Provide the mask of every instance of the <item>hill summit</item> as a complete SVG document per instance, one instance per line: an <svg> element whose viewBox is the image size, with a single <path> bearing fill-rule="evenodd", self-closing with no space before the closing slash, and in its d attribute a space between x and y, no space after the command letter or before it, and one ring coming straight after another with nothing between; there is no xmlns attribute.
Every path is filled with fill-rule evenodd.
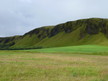
<svg viewBox="0 0 108 81"><path fill-rule="evenodd" d="M18 36L10 37L0 38L0 49L24 49L35 48L52 47L70 46L77 45L86 45L90 44L97 45L108 45L108 19L96 18L91 18L87 19L82 19L74 21L71 21L64 23L53 26L48 26L37 28L29 32L28 32L22 36Z"/></svg>

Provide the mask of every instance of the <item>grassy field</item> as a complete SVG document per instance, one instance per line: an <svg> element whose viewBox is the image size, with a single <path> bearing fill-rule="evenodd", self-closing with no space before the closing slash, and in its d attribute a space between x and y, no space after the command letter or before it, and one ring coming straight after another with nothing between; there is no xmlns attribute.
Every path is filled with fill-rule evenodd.
<svg viewBox="0 0 108 81"><path fill-rule="evenodd" d="M63 47L49 48L39 49L25 50L26 51L31 52L35 52L40 53L38 52L43 53L79 53L92 54L96 54L94 55L98 54L101 55L99 54L104 55L108 55L108 46L104 46L92 45L82 45L78 46L71 46Z"/></svg>
<svg viewBox="0 0 108 81"><path fill-rule="evenodd" d="M103 47L106 49L102 49L98 47L98 50L96 48L94 53L94 49L90 50L95 54L95 55L94 56L91 51L91 54L93 55L88 54L68 53L35 53L34 50L22 51L0 51L0 81L108 81L108 57L106 54L102 56L103 55L97 55L95 53L98 51L103 51L107 51L106 47ZM66 51L67 52L71 50L67 49L63 49L63 50L58 49L59 52L64 51L62 52ZM79 51L81 50L79 45L79 48L78 46ZM73 50L75 51L76 47L75 46ZM86 47L86 53L88 49ZM83 48L82 50L85 52L85 51ZM49 51L47 49L46 52L48 52ZM48 49L51 50L54 48L50 48L52 49ZM57 52L57 50L55 47L56 51ZM41 50L43 50L45 51L44 49ZM71 49L72 51L72 48Z"/></svg>

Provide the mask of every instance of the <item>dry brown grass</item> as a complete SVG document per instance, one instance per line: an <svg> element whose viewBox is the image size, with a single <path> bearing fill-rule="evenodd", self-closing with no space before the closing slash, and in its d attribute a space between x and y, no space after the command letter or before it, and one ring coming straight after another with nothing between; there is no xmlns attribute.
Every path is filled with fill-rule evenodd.
<svg viewBox="0 0 108 81"><path fill-rule="evenodd" d="M8 54L7 50L5 53L5 51L2 53L0 53L0 81L108 81L108 56L90 55L72 54L48 54L38 53L40 54L34 53L27 53L23 52L21 53L17 52Z"/></svg>

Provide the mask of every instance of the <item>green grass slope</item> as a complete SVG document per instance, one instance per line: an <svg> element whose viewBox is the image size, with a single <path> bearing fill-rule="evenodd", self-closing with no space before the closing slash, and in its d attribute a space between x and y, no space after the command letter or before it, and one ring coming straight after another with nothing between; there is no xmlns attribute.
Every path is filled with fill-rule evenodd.
<svg viewBox="0 0 108 81"><path fill-rule="evenodd" d="M59 47L50 48L38 49L24 50L25 51L30 52L43 53L67 53L65 54L72 53L76 53L74 54L78 53L79 54L80 53L85 54L89 54L98 55L96 54L101 55L108 55L108 47L106 46L92 45L82 45L78 46L73 46Z"/></svg>
<svg viewBox="0 0 108 81"><path fill-rule="evenodd" d="M105 37L106 36L101 33L91 36L92 35L86 35L83 39L79 39L80 37L79 38L80 35L79 30L76 30L76 31L69 33L65 34L64 32L60 33L57 35L49 39L50 38L47 38L35 44L34 46L50 47L56 47L69 46L82 45L86 45L90 44L95 45L108 45L108 39Z"/></svg>

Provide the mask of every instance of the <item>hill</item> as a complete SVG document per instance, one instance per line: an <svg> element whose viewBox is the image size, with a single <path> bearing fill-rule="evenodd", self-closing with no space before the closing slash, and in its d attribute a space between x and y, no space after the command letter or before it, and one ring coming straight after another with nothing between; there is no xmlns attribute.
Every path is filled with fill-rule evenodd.
<svg viewBox="0 0 108 81"><path fill-rule="evenodd" d="M29 32L28 32L22 36L18 36L10 37L0 38L0 49L23 49L36 48L53 47L61 47L65 46L82 45L89 45L87 44L92 45L90 44L97 45L108 45L108 19L96 18L90 18L88 19L83 19L74 21L70 21L65 23L59 24L55 26L47 26L39 28L37 28Z"/></svg>

